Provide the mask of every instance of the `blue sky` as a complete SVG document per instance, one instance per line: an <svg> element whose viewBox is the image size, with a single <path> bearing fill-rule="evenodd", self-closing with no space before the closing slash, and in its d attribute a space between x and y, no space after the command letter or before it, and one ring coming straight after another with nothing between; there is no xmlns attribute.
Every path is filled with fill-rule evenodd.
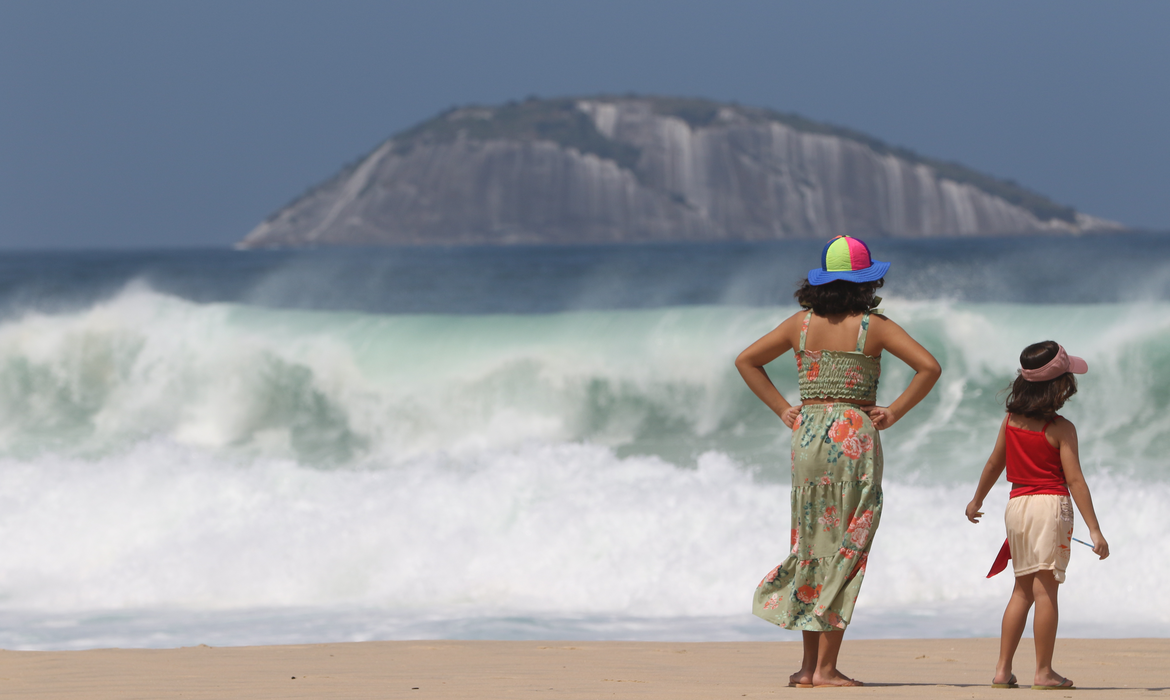
<svg viewBox="0 0 1170 700"><path fill-rule="evenodd" d="M528 0L524 1L454 0L401 1L203 0L199 2L6 0L0 4L0 249L228 246L269 214L392 134L453 105L543 96L630 92L700 96L780 109L865 131L886 141L1012 179L1082 211L1143 227L1170 229L1170 41L1170 3L1061 0L954 2L943 0L865 2Z"/></svg>

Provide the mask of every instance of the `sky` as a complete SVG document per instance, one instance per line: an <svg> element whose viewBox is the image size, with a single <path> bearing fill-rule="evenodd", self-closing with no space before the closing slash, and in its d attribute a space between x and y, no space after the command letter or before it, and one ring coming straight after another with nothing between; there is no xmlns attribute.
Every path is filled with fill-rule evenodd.
<svg viewBox="0 0 1170 700"><path fill-rule="evenodd" d="M390 136L451 106L526 98L632 92L703 97L777 109L856 129L928 156L951 160L1021 184L1081 211L1143 228L1170 230L1170 41L1170 2L884 0L880 2L750 0L384 0L77 1L0 0L0 250L228 247L274 211Z"/></svg>

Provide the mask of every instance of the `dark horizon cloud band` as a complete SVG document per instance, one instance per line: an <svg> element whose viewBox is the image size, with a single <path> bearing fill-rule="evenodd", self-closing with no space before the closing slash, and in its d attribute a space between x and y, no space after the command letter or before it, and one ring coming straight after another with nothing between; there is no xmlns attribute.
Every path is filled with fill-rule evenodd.
<svg viewBox="0 0 1170 700"><path fill-rule="evenodd" d="M1170 46L1165 40L1170 4L1036 0L1028 3L911 1L802 3L734 0L721 2L599 1L307 2L303 0L179 3L120 0L101 2L8 0L0 12L0 249L41 249L229 246L269 214L390 136L451 106L544 96L639 93L696 96L779 109L856 129L932 157L951 160L1018 183L1086 213L1145 228L1170 230L1170 140L1164 137L1170 118Z"/></svg>

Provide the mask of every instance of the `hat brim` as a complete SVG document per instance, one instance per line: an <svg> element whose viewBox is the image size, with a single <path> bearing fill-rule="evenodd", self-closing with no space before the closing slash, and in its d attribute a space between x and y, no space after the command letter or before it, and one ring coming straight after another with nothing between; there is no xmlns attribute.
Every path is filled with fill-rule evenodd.
<svg viewBox="0 0 1170 700"><path fill-rule="evenodd" d="M866 282L875 281L884 277L890 265L890 262L872 261L868 268L852 271L826 271L820 268L815 268L809 271L808 280L810 284L816 286L839 280L855 282Z"/></svg>
<svg viewBox="0 0 1170 700"><path fill-rule="evenodd" d="M1069 365L1068 372L1076 374L1087 374L1088 368L1086 361L1079 357L1068 355Z"/></svg>

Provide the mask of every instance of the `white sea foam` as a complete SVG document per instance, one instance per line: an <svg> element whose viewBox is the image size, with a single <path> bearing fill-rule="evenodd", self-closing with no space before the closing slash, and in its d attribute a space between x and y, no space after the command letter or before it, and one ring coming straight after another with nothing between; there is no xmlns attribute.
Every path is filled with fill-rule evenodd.
<svg viewBox="0 0 1170 700"><path fill-rule="evenodd" d="M609 448L576 444L540 445L483 453L467 460L423 460L393 468L326 471L274 460L235 465L197 449L154 441L123 455L93 460L42 458L32 462L0 462L0 533L7 551L0 563L0 608L11 614L39 611L79 621L101 610L233 613L279 608L337 610L341 620L326 636L344 638L345 610L356 608L418 626L423 620L532 619L636 621L743 616L758 579L788 553L788 492L784 484L762 483L723 454L703 454L696 469L681 469L653 457L616 458ZM896 629L905 634L983 632L997 618L1010 590L1010 574L988 581L983 577L1003 538L1002 513L1006 492L988 498L986 523L973 527L962 515L972 485L920 486L890 480L883 520L857 615L859 620L904 618ZM1164 560L1148 556L1148 536L1170 488L1105 478L1092 485L1115 555L1104 562L1077 548L1062 599L1063 623L1092 631L1094 624L1148 635L1148 624L1170 622L1170 604L1144 596L1142 615L1122 622L1110 602L1131 599L1168 573ZM737 631L729 636L772 634L762 621L758 630ZM882 636L889 631L863 623L865 636Z"/></svg>
<svg viewBox="0 0 1170 700"><path fill-rule="evenodd" d="M275 311L235 305L198 305L138 289L79 313L23 316L0 324L0 607L4 646L38 648L114 644L230 643L437 635L739 638L781 633L745 618L754 586L788 549L787 444L781 427L743 387L730 364L736 352L778 322L785 311L704 307L537 316L403 316ZM1066 413L1080 426L1084 461L1113 557L1101 563L1078 547L1062 597L1062 624L1083 634L1150 634L1150 624L1170 621L1170 606L1141 592L1167 574L1165 561L1149 554L1170 484L1160 466L1170 382L1158 369L1169 358L1170 306L1075 306L1054 314L1040 307L894 302L889 311L943 361L946 373L934 396L887 434L887 504L853 630L863 636L994 633L1011 579L983 579L1002 538L1002 491L988 499L986 523L973 527L961 516L1003 413L994 394L1010 380L1019 348L1044 336L1058 339L1093 367ZM906 370L888 361L881 398L888 401L906 381ZM785 392L795 384L786 364L772 372ZM1122 601L1142 600L1141 616L1117 614ZM227 621L212 634L209 618Z"/></svg>

